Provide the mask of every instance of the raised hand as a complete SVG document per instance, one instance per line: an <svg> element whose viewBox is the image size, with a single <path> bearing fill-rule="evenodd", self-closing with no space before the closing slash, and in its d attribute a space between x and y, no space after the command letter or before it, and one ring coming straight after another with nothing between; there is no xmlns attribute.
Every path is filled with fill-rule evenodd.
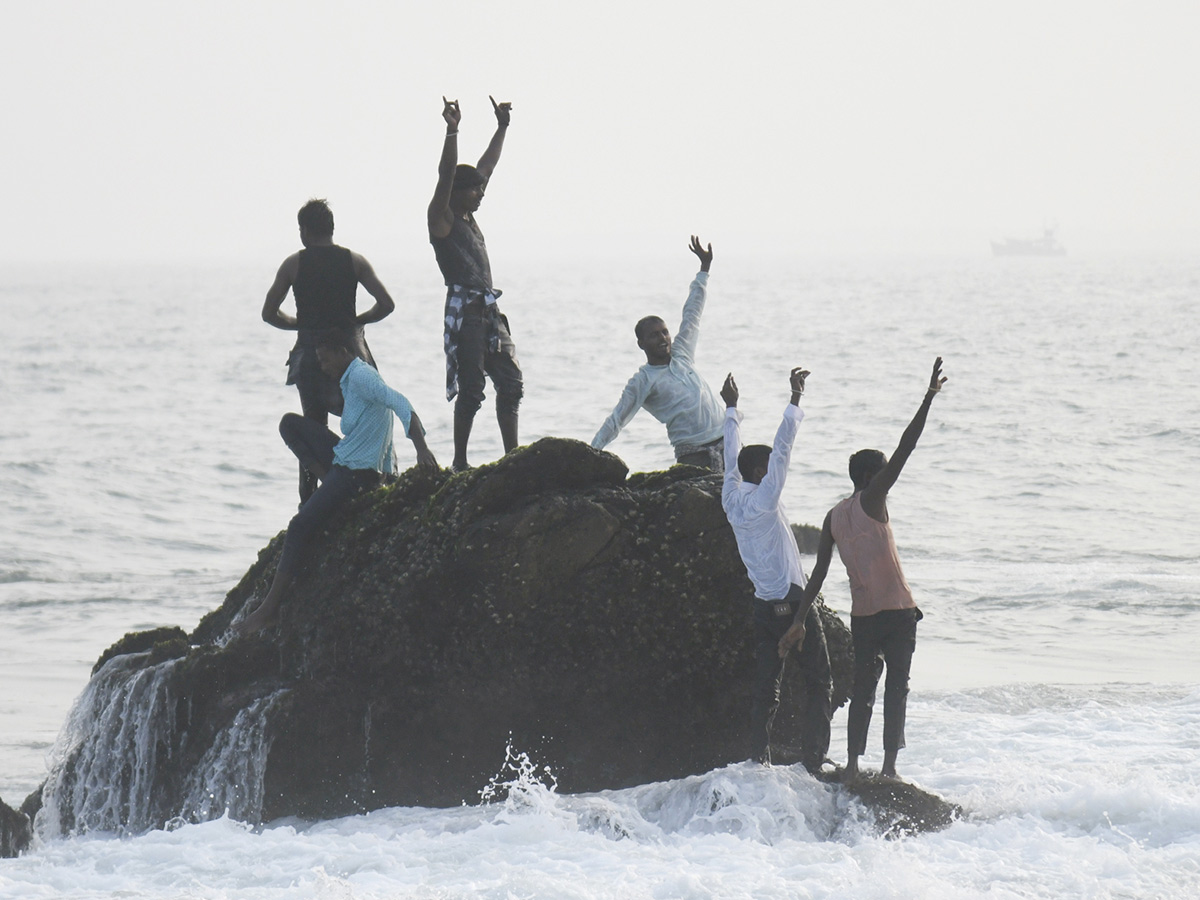
<svg viewBox="0 0 1200 900"><path fill-rule="evenodd" d="M934 363L928 390L934 393L938 392L947 381L947 377L941 375L942 359L939 355Z"/></svg>
<svg viewBox="0 0 1200 900"><path fill-rule="evenodd" d="M510 123L511 110L512 106L511 102L503 102L498 104L490 94L489 99L492 103L499 127L508 127Z"/></svg>
<svg viewBox="0 0 1200 900"><path fill-rule="evenodd" d="M704 247L696 235L692 235L689 248L699 259L701 264L701 271L708 272L713 258L713 253L711 243Z"/></svg>
<svg viewBox="0 0 1200 900"><path fill-rule="evenodd" d="M728 408L736 408L739 397L739 392L733 375L729 372L720 391L720 395Z"/></svg>
<svg viewBox="0 0 1200 900"><path fill-rule="evenodd" d="M811 373L801 367L796 367L791 370L790 377L790 384L792 392L798 395L802 395L805 387L805 380Z"/></svg>
<svg viewBox="0 0 1200 900"><path fill-rule="evenodd" d="M450 101L443 96L444 109L442 115L447 124L449 130L457 131L461 118L461 111L457 100Z"/></svg>

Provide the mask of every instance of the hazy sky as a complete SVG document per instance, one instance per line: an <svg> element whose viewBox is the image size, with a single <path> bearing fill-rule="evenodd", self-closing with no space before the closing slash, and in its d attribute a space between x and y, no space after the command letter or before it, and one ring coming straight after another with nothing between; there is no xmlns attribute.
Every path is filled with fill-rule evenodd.
<svg viewBox="0 0 1200 900"><path fill-rule="evenodd" d="M1192 249L1200 242L1200 132L1195 121L1200 85L1200 4L1194 2L718 2L252 2L44 2L3 0L0 70L5 85L3 165L9 210L0 260L263 260L274 263L297 246L294 212L308 196L328 196L337 217L337 240L375 257L429 257L424 220L442 140L441 95L460 99L464 116L459 148L472 163L495 126L487 94L515 104L506 151L480 216L490 240L530 260L548 253L612 257L698 232L745 253L867 251L985 252L988 238L1035 233L1052 221L1072 251Z"/></svg>

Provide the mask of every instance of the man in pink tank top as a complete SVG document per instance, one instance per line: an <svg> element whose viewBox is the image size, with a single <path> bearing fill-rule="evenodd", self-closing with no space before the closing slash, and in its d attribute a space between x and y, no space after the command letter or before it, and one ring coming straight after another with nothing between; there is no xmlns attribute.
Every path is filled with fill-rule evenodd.
<svg viewBox="0 0 1200 900"><path fill-rule="evenodd" d="M904 730L911 658L915 648L916 624L922 617L902 572L890 526L886 500L923 430L932 400L947 379L941 375L942 358L936 358L927 392L914 418L906 428L890 461L879 450L861 450L850 456L849 471L855 493L832 508L824 519L816 561L800 602L800 610L810 604L823 584L835 543L849 575L852 599L851 626L855 661L854 682L848 718L848 760L845 772L847 781L858 777L858 758L865 752L867 735L879 679L886 664L884 707L884 759L881 775L895 778L897 752L905 746ZM799 616L778 643L781 657L805 638L805 624Z"/></svg>

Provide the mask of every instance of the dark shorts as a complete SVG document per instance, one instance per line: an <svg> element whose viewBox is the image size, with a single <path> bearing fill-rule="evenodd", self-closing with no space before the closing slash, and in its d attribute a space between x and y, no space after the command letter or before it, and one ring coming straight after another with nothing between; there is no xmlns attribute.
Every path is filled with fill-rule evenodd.
<svg viewBox="0 0 1200 900"><path fill-rule="evenodd" d="M304 416L325 423L329 413L340 416L343 409L343 399L338 381L325 374L321 369L316 354L316 345L323 332L319 330L298 331L296 343L289 354L287 362L288 373L286 383L297 387ZM363 328L357 325L353 334L356 355L377 368L366 342Z"/></svg>
<svg viewBox="0 0 1200 900"><path fill-rule="evenodd" d="M468 310L463 317L456 341L459 391L456 401L456 412L475 415L485 399L485 378L491 377L496 394L497 412L516 413L523 394L523 378L506 316L497 313L494 325L499 337L497 349L489 349L492 325L487 315Z"/></svg>

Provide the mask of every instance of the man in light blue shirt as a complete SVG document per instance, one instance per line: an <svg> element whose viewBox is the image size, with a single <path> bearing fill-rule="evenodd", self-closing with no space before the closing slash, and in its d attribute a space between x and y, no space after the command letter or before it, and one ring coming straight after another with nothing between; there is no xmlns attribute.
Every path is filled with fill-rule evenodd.
<svg viewBox="0 0 1200 900"><path fill-rule="evenodd" d="M678 462L702 467L717 472L722 472L723 408L714 392L693 366L701 316L705 305L708 275L713 256L711 244L704 248L693 234L689 248L700 260L700 270L690 287L679 331L673 343L665 322L657 316L648 316L636 323L635 332L647 361L628 382L617 405L592 440L591 447L602 449L617 437L622 429L643 406L666 427Z"/></svg>
<svg viewBox="0 0 1200 900"><path fill-rule="evenodd" d="M331 329L317 342L316 353L323 371L339 383L345 401L340 422L343 433L341 438L319 423L290 412L281 419L280 434L303 466L320 480L320 485L289 523L281 556L270 590L260 605L235 628L238 634L252 633L274 621L280 601L297 576L303 554L315 533L326 525L338 509L355 496L380 484L381 473L394 471L393 413L399 418L415 448L419 467L434 471L438 464L425 442L421 421L405 396L387 386L377 371L356 355L347 336Z"/></svg>

